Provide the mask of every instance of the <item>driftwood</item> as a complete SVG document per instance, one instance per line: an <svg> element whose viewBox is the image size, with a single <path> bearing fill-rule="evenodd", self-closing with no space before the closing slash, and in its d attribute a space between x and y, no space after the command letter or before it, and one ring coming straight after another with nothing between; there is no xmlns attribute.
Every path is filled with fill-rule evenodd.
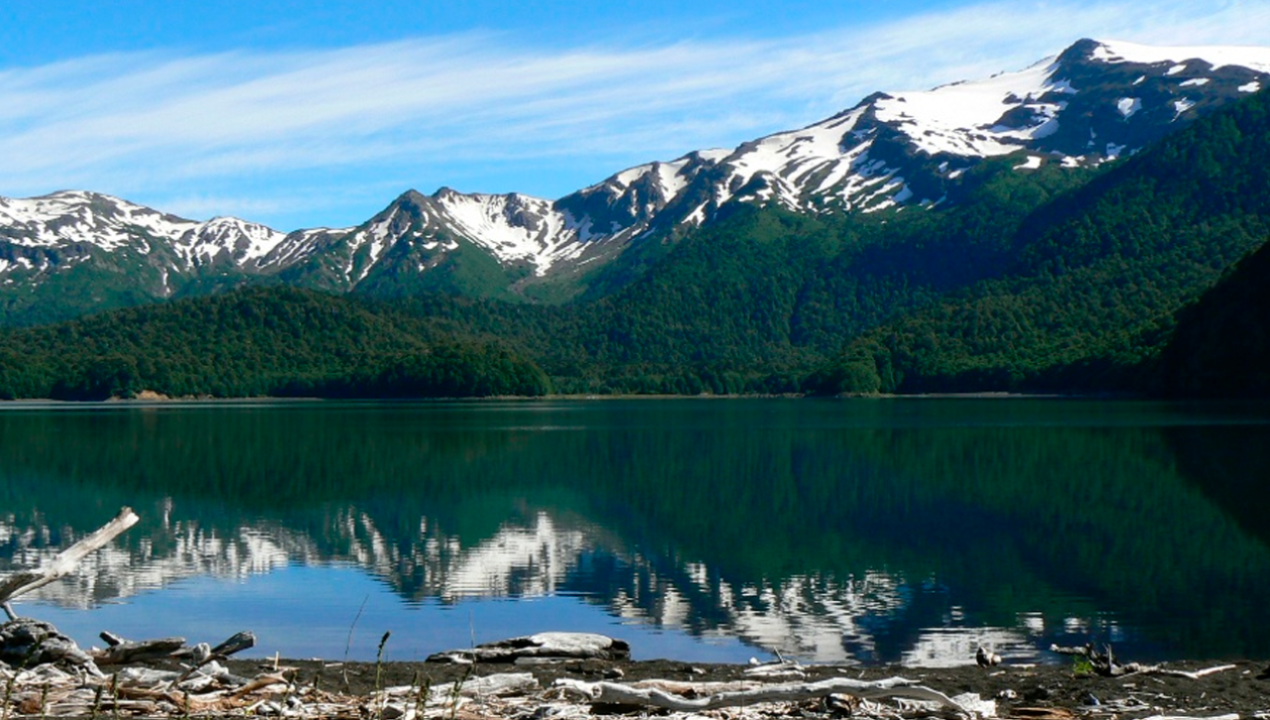
<svg viewBox="0 0 1270 720"><path fill-rule="evenodd" d="M226 659L231 655L254 646L256 642L254 634L248 631L242 631L232 636L214 648L208 649L205 644L197 645L193 652L193 661L190 667L177 682L183 681L204 666L212 662Z"/></svg>
<svg viewBox="0 0 1270 720"><path fill-rule="evenodd" d="M256 640L254 634L248 631L238 632L212 649L205 642L192 646L187 645L185 638L173 637L132 642L110 632L101 632L100 636L108 645L107 649L94 651L91 655L99 666L123 665L137 663L159 663L173 661L185 662L186 672L174 675L176 684L183 682L204 666L215 661L224 660L236 653L255 646Z"/></svg>
<svg viewBox="0 0 1270 720"><path fill-rule="evenodd" d="M17 619L7 603L13 598L51 583L71 573L81 560L110 543L115 538L137 523L140 518L129 508L124 506L113 520L57 555L45 566L36 570L22 571L10 575L0 582L0 603L11 619Z"/></svg>
<svg viewBox="0 0 1270 720"><path fill-rule="evenodd" d="M805 667L795 661L781 660L776 662L760 664L751 659L751 666L742 671L747 678L759 678L772 680L779 679L800 679L806 677Z"/></svg>
<svg viewBox="0 0 1270 720"><path fill-rule="evenodd" d="M545 632L529 636L519 637L482 644L470 649L454 650L437 653L426 658L426 662L475 663L511 663L519 660L536 658L595 659L615 661L630 659L630 646L624 641L597 634L565 632Z"/></svg>
<svg viewBox="0 0 1270 720"><path fill-rule="evenodd" d="M126 640L108 632L103 632L99 635L108 645L106 649L92 653L99 666L127 664L137 662L151 662L168 659L186 647L185 638L175 637L135 642Z"/></svg>
<svg viewBox="0 0 1270 720"><path fill-rule="evenodd" d="M1099 675L1110 677L1125 678L1138 675L1158 675L1180 677L1197 680L1207 675L1236 668L1236 665L1230 664L1219 665L1195 671L1185 671L1166 668L1161 665L1145 665L1138 663L1121 663L1116 660L1110 645L1105 647L1105 652L1100 652L1091 644L1077 647L1064 647L1051 644L1050 651L1059 654L1087 658L1094 672Z"/></svg>
<svg viewBox="0 0 1270 720"><path fill-rule="evenodd" d="M697 712L769 702L799 701L820 698L835 694L849 694L862 699L889 698L903 698L936 703L959 712L971 713L969 709L951 697L903 678L893 677L887 679L869 682L842 678L835 678L817 682L766 685L747 690L725 691L702 697L686 697L653 687L642 688L608 682L589 683L571 679L560 679L555 682L554 687L583 696L591 703L648 706L680 712Z"/></svg>

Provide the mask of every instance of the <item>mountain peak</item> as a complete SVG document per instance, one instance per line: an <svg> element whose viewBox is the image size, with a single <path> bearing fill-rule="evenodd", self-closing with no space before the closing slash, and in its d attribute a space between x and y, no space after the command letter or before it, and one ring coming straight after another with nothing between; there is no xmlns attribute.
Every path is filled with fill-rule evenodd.
<svg viewBox="0 0 1270 720"><path fill-rule="evenodd" d="M1081 38L1060 53L1056 59L1059 63L1073 61L1094 59L1095 54L1106 46L1100 41L1089 38Z"/></svg>
<svg viewBox="0 0 1270 720"><path fill-rule="evenodd" d="M956 204L972 190L978 174L966 172L989 158L1017 156L1010 166L1024 172L1044 166L1090 167L1134 153L1203 114L1270 85L1270 47L1158 47L1082 38L1059 53L1024 69L918 91L872 93L852 107L813 124L740 143L736 148L693 151L669 161L653 161L630 167L553 202L521 193L467 194L443 185L428 197L411 188L356 229L298 230L286 236L234 217L197 223L94 192L69 190L24 200L0 199L0 258L11 255L6 268L40 266L44 252L51 272L88 261L93 252L133 253L153 269L174 258L162 273L225 272L315 279L310 286L349 291L363 282L419 287L421 275L453 272L456 264L489 278L503 272L515 286L498 291L507 296L549 276L571 284L643 242L669 241L725 215L737 204L776 205L801 213L874 212L908 205L928 208ZM544 296L559 297L586 290L571 286L561 293L546 288ZM20 285L0 269L0 293L8 280ZM475 258L484 252L493 264Z"/></svg>

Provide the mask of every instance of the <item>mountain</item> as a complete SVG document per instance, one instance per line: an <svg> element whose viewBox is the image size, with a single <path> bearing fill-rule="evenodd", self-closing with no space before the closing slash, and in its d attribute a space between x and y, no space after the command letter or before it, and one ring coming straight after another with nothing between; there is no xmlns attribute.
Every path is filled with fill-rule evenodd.
<svg viewBox="0 0 1270 720"><path fill-rule="evenodd" d="M1270 93L1262 92L1204 118L1088 182L1041 205L1008 230L990 274L941 295L928 304L855 335L825 374L826 391L934 392L996 390L1059 392L1118 391L1215 396L1264 395L1268 386L1259 360L1265 357L1267 331L1260 301L1270 235L1270 164ZM929 241L935 246L948 240L937 235Z"/></svg>
<svg viewBox="0 0 1270 720"><path fill-rule="evenodd" d="M744 143L733 150L707 150L631 168L555 201L519 195L462 194L446 187L429 196L409 190L358 228L298 230L287 234L231 217L197 223L101 194L71 191L27 199L0 198L0 323L37 324L100 310L213 292L244 284L265 282L390 298L429 290L473 297L554 302L607 296L643 275L674 242L751 204L825 217L956 206L977 189L983 162L1006 157L1021 175L1046 168L1089 169L1134 154L1196 119L1270 85L1270 48L1168 48L1085 40L1024 70L918 92L873 94L852 108L813 125Z"/></svg>

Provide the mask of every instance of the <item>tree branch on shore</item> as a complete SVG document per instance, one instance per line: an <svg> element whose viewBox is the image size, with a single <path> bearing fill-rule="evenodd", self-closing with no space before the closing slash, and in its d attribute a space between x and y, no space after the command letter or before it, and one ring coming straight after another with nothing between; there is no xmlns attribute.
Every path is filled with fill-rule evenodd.
<svg viewBox="0 0 1270 720"><path fill-rule="evenodd" d="M1099 652L1092 644L1076 647L1063 647L1055 644L1050 646L1050 651L1057 654L1088 658L1094 672L1101 676L1122 678L1137 675L1160 675L1180 677L1197 680L1204 676L1236 668L1234 664L1225 664L1194 671L1187 671L1165 668L1161 665L1144 665L1137 663L1121 663L1116 660L1110 645L1106 646L1105 652Z"/></svg>
<svg viewBox="0 0 1270 720"><path fill-rule="evenodd" d="M140 518L128 507L124 507L113 520L57 555L46 565L36 570L22 571L10 575L0 582L0 602L11 620L17 618L8 604L13 598L49 584L73 572L78 563L89 555L107 545L115 538L137 523Z"/></svg>

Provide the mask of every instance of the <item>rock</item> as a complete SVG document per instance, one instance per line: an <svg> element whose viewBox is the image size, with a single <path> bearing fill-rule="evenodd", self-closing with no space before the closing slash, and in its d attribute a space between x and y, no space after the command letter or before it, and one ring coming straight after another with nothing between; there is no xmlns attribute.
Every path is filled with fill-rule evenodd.
<svg viewBox="0 0 1270 720"><path fill-rule="evenodd" d="M1038 686L1026 690L1024 694L1024 699L1029 702L1033 702L1047 700L1050 698L1051 694L1050 690L1043 686Z"/></svg>
<svg viewBox="0 0 1270 720"><path fill-rule="evenodd" d="M981 646L977 649L976 656L976 663L982 668L992 667L1000 664L1002 660L1001 656L986 649Z"/></svg>
<svg viewBox="0 0 1270 720"><path fill-rule="evenodd" d="M553 658L594 659L614 661L630 660L630 646L624 641L593 633L546 632L488 643L469 649L447 651L428 656L426 662L472 663L513 663L522 658Z"/></svg>
<svg viewBox="0 0 1270 720"><path fill-rule="evenodd" d="M101 675L93 659L70 638L64 635L52 624L30 618L20 617L0 625L0 661L14 668L30 668L49 663L58 663L84 669L95 675Z"/></svg>

